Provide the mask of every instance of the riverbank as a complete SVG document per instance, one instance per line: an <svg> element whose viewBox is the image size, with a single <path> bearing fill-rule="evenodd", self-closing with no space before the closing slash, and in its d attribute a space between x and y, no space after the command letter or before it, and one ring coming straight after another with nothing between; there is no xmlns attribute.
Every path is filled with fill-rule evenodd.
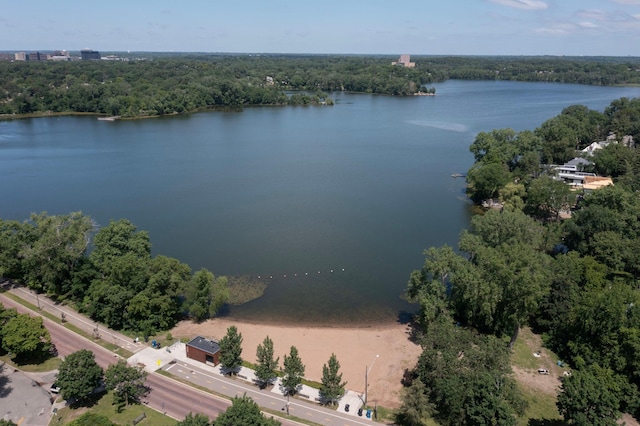
<svg viewBox="0 0 640 426"><path fill-rule="evenodd" d="M235 325L243 338L243 358L250 362L256 362L256 348L268 336L273 340L275 356L280 358L281 368L284 355L289 353L291 346L295 346L306 369L304 374L307 379L320 382L322 375L322 368L328 361L332 353L336 354L347 389L362 393L365 387L365 371L369 370L367 377L369 391L368 402L389 408L396 408L400 406L401 381L406 370L414 367L421 352L421 347L410 340L410 326L396 323L371 327L304 327L293 325L272 325L243 322L225 318L218 318L198 324L186 321L179 323L171 332L174 338L192 338L198 335L219 340L225 335L228 327Z"/></svg>

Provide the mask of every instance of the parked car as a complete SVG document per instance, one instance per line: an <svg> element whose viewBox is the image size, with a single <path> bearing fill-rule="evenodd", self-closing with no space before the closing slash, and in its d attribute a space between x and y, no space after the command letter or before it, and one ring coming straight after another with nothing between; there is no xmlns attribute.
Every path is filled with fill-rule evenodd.
<svg viewBox="0 0 640 426"><path fill-rule="evenodd" d="M58 394L61 390L61 388L56 384L58 383L53 383L50 387L50 392L54 394Z"/></svg>
<svg viewBox="0 0 640 426"><path fill-rule="evenodd" d="M346 404L344 408L345 412L349 412L350 406L349 404Z"/></svg>

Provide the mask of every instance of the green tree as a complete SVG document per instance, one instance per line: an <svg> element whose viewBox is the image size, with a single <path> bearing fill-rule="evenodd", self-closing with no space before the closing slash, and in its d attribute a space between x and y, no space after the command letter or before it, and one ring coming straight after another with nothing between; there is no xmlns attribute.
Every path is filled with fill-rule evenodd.
<svg viewBox="0 0 640 426"><path fill-rule="evenodd" d="M49 356L52 345L49 332L44 326L42 317L32 317L27 314L19 314L8 319L2 328L2 340L3 348L9 352L14 354L16 358L43 359Z"/></svg>
<svg viewBox="0 0 640 426"><path fill-rule="evenodd" d="M447 292L447 284L454 274L466 275L464 269L468 263L465 259L455 253L451 247L446 245L440 248L430 248L424 252L425 262L421 270L412 271L408 285L407 294L409 301L420 304L420 312L418 322L424 329L433 321L443 316L449 316L449 302Z"/></svg>
<svg viewBox="0 0 640 426"><path fill-rule="evenodd" d="M17 310L14 308L6 308L4 305L0 304L0 347L4 348L3 339L3 329L6 323L11 319L18 316Z"/></svg>
<svg viewBox="0 0 640 426"><path fill-rule="evenodd" d="M0 277L19 279L24 279L24 274L21 253L24 247L33 245L36 239L35 230L32 224L0 219Z"/></svg>
<svg viewBox="0 0 640 426"><path fill-rule="evenodd" d="M469 171L467 177L468 186L467 191L471 199L477 203L481 202L485 200L497 199L499 195L499 191L508 183L512 181L512 177L506 165L499 163L476 163Z"/></svg>
<svg viewBox="0 0 640 426"><path fill-rule="evenodd" d="M147 232L138 230L130 221L122 219L117 221L111 221L109 225L99 230L95 236L93 242L94 247L90 255L90 259L100 273L102 279L113 285L118 285L136 292L140 291L146 287L147 275L147 266L151 256L151 246Z"/></svg>
<svg viewBox="0 0 640 426"><path fill-rule="evenodd" d="M86 349L82 349L69 355L62 361L57 375L56 382L60 387L63 398L67 400L85 400L99 385L104 375L103 370L96 362L94 353Z"/></svg>
<svg viewBox="0 0 640 426"><path fill-rule="evenodd" d="M327 364L323 365L323 374L321 379L320 396L323 402L335 405L345 393L345 388L346 382L342 382L342 373L339 373L340 365L335 354L332 354Z"/></svg>
<svg viewBox="0 0 640 426"><path fill-rule="evenodd" d="M243 342L242 334L238 332L236 326L232 326L228 327L226 335L219 341L220 351L220 363L222 368L230 374L236 374L242 364L242 360L241 356L242 350L242 340Z"/></svg>
<svg viewBox="0 0 640 426"><path fill-rule="evenodd" d="M491 424L516 425L516 415L522 415L526 405L511 374L509 363L509 351L502 340L490 335L482 335L470 329L456 326L445 317L431 324L420 342L424 349L415 368L416 379L424 383L424 388L437 411L437 419L440 424L447 425L470 424Z"/></svg>
<svg viewBox="0 0 640 426"><path fill-rule="evenodd" d="M298 354L298 350L295 346L291 346L289 355L285 355L283 361L284 368L283 372L282 385L284 387L286 395L294 395L298 390L304 376L305 368Z"/></svg>
<svg viewBox="0 0 640 426"><path fill-rule="evenodd" d="M199 413L193 414L194 413L189 413L184 420L178 422L176 426L212 426L216 423L210 421L208 417L204 415Z"/></svg>
<svg viewBox="0 0 640 426"><path fill-rule="evenodd" d="M105 372L105 383L108 390L114 390L114 403L120 407L123 402L126 405L139 403L141 397L147 393L148 389L145 384L147 374L141 367L128 366L126 361L120 359L118 363L110 365Z"/></svg>
<svg viewBox="0 0 640 426"><path fill-rule="evenodd" d="M116 426L117 424L110 421L108 417L104 415L88 412L86 412L79 417L68 424L70 426Z"/></svg>
<svg viewBox="0 0 640 426"><path fill-rule="evenodd" d="M185 305L186 305L190 316L196 321L201 321L214 316L227 301L229 296L226 277L216 277L204 268L194 274L192 278L187 285Z"/></svg>
<svg viewBox="0 0 640 426"><path fill-rule="evenodd" d="M517 210L522 210L525 204L524 202L524 198L526 194L526 190L524 184L514 183L507 183L504 187L499 190L499 200L502 204L504 209L512 211Z"/></svg>
<svg viewBox="0 0 640 426"><path fill-rule="evenodd" d="M484 132L480 132L476 137L469 149L474 155L476 163L481 162L485 164L493 163L509 165L517 163L518 149L516 142L516 133L511 129L493 130L488 133Z"/></svg>
<svg viewBox="0 0 640 426"><path fill-rule="evenodd" d="M525 210L535 217L545 220L551 220L558 221L562 210L568 211L570 207L575 201L575 194L572 193L568 185L561 181L556 180L548 176L542 176L532 181L527 191Z"/></svg>
<svg viewBox="0 0 640 426"><path fill-rule="evenodd" d="M0 419L0 426L18 426L14 422L10 420Z"/></svg>
<svg viewBox="0 0 640 426"><path fill-rule="evenodd" d="M616 425L621 414L619 410L625 390L624 382L609 369L601 368L597 364L574 372L571 376L564 379L558 396L557 405L560 412L570 424L582 425L603 426Z"/></svg>
<svg viewBox="0 0 640 426"><path fill-rule="evenodd" d="M473 280L455 280L452 287L452 296L458 315L466 321L481 330L491 332L498 336L511 335L509 346L514 344L521 327L526 324L531 315L537 312L539 304L549 290L550 257L544 253L537 251L527 243L503 244L498 247L488 247L473 238L462 238L461 248L470 254L475 273Z"/></svg>
<svg viewBox="0 0 640 426"><path fill-rule="evenodd" d="M48 292L57 296L65 296L69 291L68 285L73 272L85 254L90 242L90 233L95 229L91 219L80 212L72 213L68 215L50 216L45 212L38 214L33 214L30 219L33 225L36 239L25 244L20 253L23 260L23 268L28 286L37 290Z"/></svg>
<svg viewBox="0 0 640 426"><path fill-rule="evenodd" d="M519 211L491 211L484 215L475 217L472 221L473 232L463 231L459 244L460 249L468 253L468 261L459 264L456 269L463 272L454 271L450 278L451 288L450 296L457 318L485 332L490 332L500 336L510 334L512 338L510 345L514 343L520 329L537 310L540 302L548 292L549 284L550 257L540 250L545 246L542 229L536 222Z"/></svg>
<svg viewBox="0 0 640 426"><path fill-rule="evenodd" d="M264 387L273 381L277 377L276 370L278 369L279 357L274 359L274 351L273 342L268 336L264 339L263 343L258 345L256 353L257 364L255 370L255 375L260 382L262 387Z"/></svg>
<svg viewBox="0 0 640 426"><path fill-rule="evenodd" d="M424 384L421 380L413 380L412 384L402 390L401 397L402 404L395 416L395 423L400 426L428 426L428 422L435 413L435 406L429 400L427 390Z"/></svg>
<svg viewBox="0 0 640 426"><path fill-rule="evenodd" d="M264 426L277 426L282 424L272 417L268 418L263 415L259 407L250 397L244 395L241 397L234 397L231 402L231 406L223 413L216 418L213 424L216 426L237 426L241 425Z"/></svg>

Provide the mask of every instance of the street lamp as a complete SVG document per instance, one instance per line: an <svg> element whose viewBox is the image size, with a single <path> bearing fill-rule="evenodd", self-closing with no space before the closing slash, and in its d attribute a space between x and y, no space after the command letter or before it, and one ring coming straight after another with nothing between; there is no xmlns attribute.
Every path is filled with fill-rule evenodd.
<svg viewBox="0 0 640 426"><path fill-rule="evenodd" d="M378 353L369 367L365 367L365 383L364 402L364 403L365 408L367 404L368 386L368 375L372 368L376 360L377 360L379 356Z"/></svg>

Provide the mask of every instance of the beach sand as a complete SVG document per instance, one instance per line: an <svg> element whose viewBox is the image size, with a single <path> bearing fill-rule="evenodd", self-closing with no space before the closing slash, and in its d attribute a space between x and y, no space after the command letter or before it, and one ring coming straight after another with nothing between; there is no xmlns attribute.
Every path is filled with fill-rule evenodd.
<svg viewBox="0 0 640 426"><path fill-rule="evenodd" d="M401 381L406 369L413 369L421 352L421 347L410 340L410 326L401 324L377 325L370 327L347 328L333 327L304 327L280 325L253 324L226 318L218 318L198 324L187 321L180 322L171 332L174 338L185 338L190 339L198 335L218 340L225 336L228 326L235 325L243 338L243 359L256 363L256 347L268 336L273 340L275 355L280 358L280 368L285 354L288 354L291 346L295 346L303 363L306 367L305 374L306 379L320 382L322 375L322 368L328 361L332 353L336 354L347 389L362 393L365 387L365 373L368 369L368 382L369 386L368 401L371 406L375 404L389 408L396 408L400 406Z"/></svg>

